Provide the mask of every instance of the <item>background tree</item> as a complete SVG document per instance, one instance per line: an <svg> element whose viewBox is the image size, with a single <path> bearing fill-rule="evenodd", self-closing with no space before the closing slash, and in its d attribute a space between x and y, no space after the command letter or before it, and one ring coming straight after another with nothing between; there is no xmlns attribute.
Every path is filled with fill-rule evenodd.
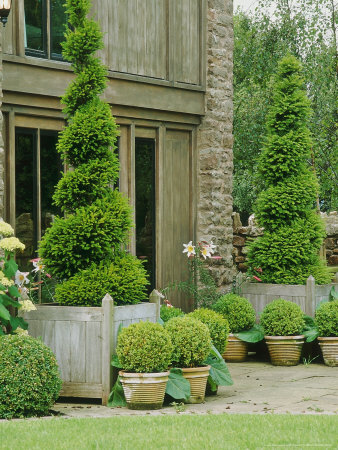
<svg viewBox="0 0 338 450"><path fill-rule="evenodd" d="M101 303L102 293L109 292L115 300L137 302L145 298L146 275L141 262L121 250L128 239L131 226L131 210L127 199L116 189L111 189L119 175L119 163L117 155L113 152L118 131L115 121L111 114L110 106L99 98L106 86L106 69L94 53L103 47L102 34L96 21L87 18L90 8L90 0L67 0L67 12L70 24L63 47L63 55L66 60L71 61L76 77L69 86L61 100L65 106L64 110L69 124L60 134L57 147L66 163L74 169L64 174L58 184L53 198L56 205L65 213L65 217L57 217L42 239L39 252L49 272L64 283L56 288L56 300L61 303L94 305ZM115 284L116 273L127 273L128 274ZM130 299L124 294L134 291ZM94 288L100 279L100 290ZM82 293L86 294L81 299L78 294Z"/></svg>
<svg viewBox="0 0 338 450"><path fill-rule="evenodd" d="M235 39L234 62L234 133L235 137L234 150L234 209L240 212L244 221L252 211L254 200L263 187L256 177L258 159L261 151L265 129L264 123L271 98L270 76L276 71L278 60L290 51L302 62L307 86L307 90L313 112L309 126L314 137L312 151L308 161L315 167L320 184L319 203L322 211L338 209L338 172L337 123L338 119L337 104L337 48L336 25L337 16L333 0L260 0L254 13L236 12L234 19Z"/></svg>
<svg viewBox="0 0 338 450"><path fill-rule="evenodd" d="M314 207L318 186L314 172L306 162L311 154L312 142L308 125L308 120L311 114L310 102L307 98L300 64L294 56L288 55L281 60L271 84L272 90L272 101L267 115L266 128L267 132L264 147L259 159L258 169L265 186L258 196L255 212L259 225L265 228L264 235L256 239L250 246L248 260L251 267L258 267L262 269L261 280L268 283L303 284L310 275L314 276L318 283L330 282L330 276L319 256L319 250L325 235L324 226Z"/></svg>

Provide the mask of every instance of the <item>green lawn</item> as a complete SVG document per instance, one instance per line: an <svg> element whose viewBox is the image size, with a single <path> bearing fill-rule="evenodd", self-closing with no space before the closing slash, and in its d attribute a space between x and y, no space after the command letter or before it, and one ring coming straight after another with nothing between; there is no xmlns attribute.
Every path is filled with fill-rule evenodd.
<svg viewBox="0 0 338 450"><path fill-rule="evenodd" d="M258 415L224 414L222 415L209 415L137 416L121 416L104 419L71 419L57 418L0 422L0 448L8 450L15 449L44 449L148 449L287 449L336 449L338 440L338 416L312 415Z"/></svg>

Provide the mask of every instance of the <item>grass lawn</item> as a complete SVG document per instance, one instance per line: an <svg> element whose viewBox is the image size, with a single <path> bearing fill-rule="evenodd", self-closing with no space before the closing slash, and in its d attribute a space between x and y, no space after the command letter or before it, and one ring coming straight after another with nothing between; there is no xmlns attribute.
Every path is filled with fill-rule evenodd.
<svg viewBox="0 0 338 450"><path fill-rule="evenodd" d="M0 422L0 448L8 450L15 449L44 449L154 449L302 449L336 449L338 441L338 416L312 415L264 415L225 414L221 415L210 415L138 416L122 416L100 419L68 419L60 418L6 421Z"/></svg>

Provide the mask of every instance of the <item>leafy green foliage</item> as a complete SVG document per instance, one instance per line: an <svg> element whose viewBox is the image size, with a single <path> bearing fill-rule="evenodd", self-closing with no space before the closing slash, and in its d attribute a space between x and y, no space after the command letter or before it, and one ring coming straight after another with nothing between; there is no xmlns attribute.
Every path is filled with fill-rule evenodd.
<svg viewBox="0 0 338 450"><path fill-rule="evenodd" d="M172 358L173 364L181 368L194 367L201 366L210 352L211 344L210 334L207 326L200 321L187 316L175 317L166 322L164 326L169 333L174 347Z"/></svg>
<svg viewBox="0 0 338 450"><path fill-rule="evenodd" d="M303 331L305 324L304 315L299 305L290 301L283 299L277 299L266 305L260 317L260 323L264 330L265 335L274 336L281 336L298 335Z"/></svg>
<svg viewBox="0 0 338 450"><path fill-rule="evenodd" d="M177 400L188 400L191 394L191 390L189 381L184 377L181 368L172 368L170 371L166 388L166 394Z"/></svg>
<svg viewBox="0 0 338 450"><path fill-rule="evenodd" d="M208 327L213 344L220 353L222 354L225 350L229 333L229 325L228 320L221 315L216 312L209 309L204 308L200 308L188 314L188 316L201 321L203 323Z"/></svg>
<svg viewBox="0 0 338 450"><path fill-rule="evenodd" d="M230 329L230 333L235 333L240 332L244 330L249 330L255 323L255 312L253 307L249 301L245 298L235 294L230 294L225 295L221 297L213 307L213 309L227 319Z"/></svg>
<svg viewBox="0 0 338 450"><path fill-rule="evenodd" d="M0 418L5 419L9 419L15 417L27 417L46 414L57 398L61 388L62 383L59 374L57 363L55 357L50 349L40 341L29 336L9 335L0 337Z"/></svg>
<svg viewBox="0 0 338 450"><path fill-rule="evenodd" d="M116 352L119 358L121 364L125 370L130 372L145 373L161 372L166 371L171 362L173 347L169 332L160 324L148 322L139 322L130 325L122 330L118 337L118 342Z"/></svg>
<svg viewBox="0 0 338 450"><path fill-rule="evenodd" d="M338 337L338 300L333 300L335 301L330 301L322 304L316 311L315 316L315 322L318 329L318 333L320 337Z"/></svg>
<svg viewBox="0 0 338 450"><path fill-rule="evenodd" d="M136 304L147 299L147 294L146 289L148 284L147 273L141 261L135 257L129 254L122 254L115 257L114 261L109 263L102 262L98 265L94 264L87 269L79 271L72 277L57 286L55 292L55 300L63 305L74 306L101 306L102 298L108 293L113 299L115 305Z"/></svg>
<svg viewBox="0 0 338 450"><path fill-rule="evenodd" d="M211 388L213 391L217 390L218 385L224 386L228 386L233 384L232 378L225 362L222 356L214 345L212 345L210 353L207 359L205 360L205 364L210 365L210 370L208 380L210 382Z"/></svg>
<svg viewBox="0 0 338 450"><path fill-rule="evenodd" d="M122 383L121 385L120 377L118 376L116 381L109 396L107 406L110 407L122 407L127 406L127 404L124 393Z"/></svg>
<svg viewBox="0 0 338 450"><path fill-rule="evenodd" d="M49 272L61 279L67 279L80 270L88 268L93 263L99 264L103 260L112 257L112 248L117 250L120 244L126 241L131 224L130 207L127 200L122 194L115 190L104 198L96 200L93 204L77 209L75 213L70 215L66 218L56 218L54 223L46 232L41 242L39 252Z"/></svg>
<svg viewBox="0 0 338 450"><path fill-rule="evenodd" d="M264 338L264 332L261 326L257 324L256 323L253 327L247 330L236 333L234 333L235 337L236 337L245 342L252 343L256 343L262 341Z"/></svg>
<svg viewBox="0 0 338 450"><path fill-rule="evenodd" d="M179 308L173 307L169 307L165 305L162 305L160 309L160 318L161 318L163 322L167 322L169 320L173 317L179 317L184 315L184 312Z"/></svg>
<svg viewBox="0 0 338 450"><path fill-rule="evenodd" d="M267 118L267 141L269 145L264 147L259 165L260 174L265 184L265 190L259 195L255 210L259 225L266 227L264 235L253 241L249 247L248 261L251 267L260 267L262 271L261 281L275 283L304 284L309 275L315 276L317 283L330 282L329 274L319 257L319 250L325 236L324 225L313 209L318 187L314 172L306 167L306 158L310 155L311 143L307 122L311 112L305 90L299 60L288 54L279 62L277 72L273 79L273 88L272 103ZM280 147L279 138L288 135L290 146ZM289 147L294 147L291 156L286 152ZM296 151L298 151L296 167L293 160ZM303 136L304 140L300 143L299 136ZM280 153L284 154L283 159L279 158ZM292 138L296 138L294 146ZM291 170L287 170L290 162Z"/></svg>

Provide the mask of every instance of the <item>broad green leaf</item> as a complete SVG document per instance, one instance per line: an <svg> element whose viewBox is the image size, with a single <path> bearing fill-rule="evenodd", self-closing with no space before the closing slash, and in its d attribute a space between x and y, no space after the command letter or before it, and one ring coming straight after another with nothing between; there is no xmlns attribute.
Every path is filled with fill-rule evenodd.
<svg viewBox="0 0 338 450"><path fill-rule="evenodd" d="M117 355L113 355L112 358L111 365L116 368L121 369L123 368L121 364Z"/></svg>
<svg viewBox="0 0 338 450"><path fill-rule="evenodd" d="M8 279L11 279L15 274L18 269L18 266L14 260L14 259L11 258L5 263L3 271L5 275Z"/></svg>
<svg viewBox="0 0 338 450"><path fill-rule="evenodd" d="M5 320L7 321L10 320L11 317L9 312L1 302L0 304L0 317Z"/></svg>
<svg viewBox="0 0 338 450"><path fill-rule="evenodd" d="M118 328L118 329L117 335L118 337L121 332L123 328L123 326L122 322L121 322Z"/></svg>
<svg viewBox="0 0 338 450"><path fill-rule="evenodd" d="M214 345L213 344L211 345L210 356L211 356L215 358L220 361L224 361L222 356Z"/></svg>
<svg viewBox="0 0 338 450"><path fill-rule="evenodd" d="M17 286L13 285L14 286L9 287L8 291L10 295L17 298L20 297L20 292L18 290Z"/></svg>
<svg viewBox="0 0 338 450"><path fill-rule="evenodd" d="M172 368L170 371L168 381L166 387L166 394L170 395L173 398L179 400L186 400L191 396L190 384L188 380L183 377L182 370L178 368Z"/></svg>
<svg viewBox="0 0 338 450"><path fill-rule="evenodd" d="M210 356L205 360L205 364L211 365L210 370L210 376L214 382L218 385L225 386L232 385L233 383L230 373L223 359L221 361L211 356Z"/></svg>
<svg viewBox="0 0 338 450"><path fill-rule="evenodd" d="M164 322L161 318L160 316L157 321L157 323L158 323L163 326L164 324Z"/></svg>
<svg viewBox="0 0 338 450"><path fill-rule="evenodd" d="M320 308L319 307L323 304L328 302L330 300L326 299L324 299L320 301L316 306L316 310Z"/></svg>
<svg viewBox="0 0 338 450"><path fill-rule="evenodd" d="M12 329L12 331L16 330L19 327L25 330L29 329L28 328L28 323L24 321L24 319L20 317L10 317L10 322Z"/></svg>
<svg viewBox="0 0 338 450"><path fill-rule="evenodd" d="M315 340L319 335L317 328L313 328L302 332L302 333L305 337L306 338L306 342L311 342Z"/></svg>
<svg viewBox="0 0 338 450"><path fill-rule="evenodd" d="M18 302L14 300L10 297L5 294L1 294L1 303L6 306L10 306L8 305L18 308L20 308L22 305Z"/></svg>
<svg viewBox="0 0 338 450"><path fill-rule="evenodd" d="M251 329L244 331L236 333L234 333L234 337L235 336L241 340L247 342L251 343L255 343L260 341L264 339L264 333L262 327L259 325L254 325Z"/></svg>
<svg viewBox="0 0 338 450"><path fill-rule="evenodd" d="M329 301L333 301L338 300L338 291L336 291L334 286L333 285L330 291L329 297Z"/></svg>
<svg viewBox="0 0 338 450"><path fill-rule="evenodd" d="M211 391L217 391L218 386L217 383L216 384L210 375L208 377L208 382L210 386Z"/></svg>
<svg viewBox="0 0 338 450"><path fill-rule="evenodd" d="M120 377L118 377L114 386L113 387L111 392L109 396L107 405L110 407L121 407L126 406L126 402L122 385L120 379Z"/></svg>

